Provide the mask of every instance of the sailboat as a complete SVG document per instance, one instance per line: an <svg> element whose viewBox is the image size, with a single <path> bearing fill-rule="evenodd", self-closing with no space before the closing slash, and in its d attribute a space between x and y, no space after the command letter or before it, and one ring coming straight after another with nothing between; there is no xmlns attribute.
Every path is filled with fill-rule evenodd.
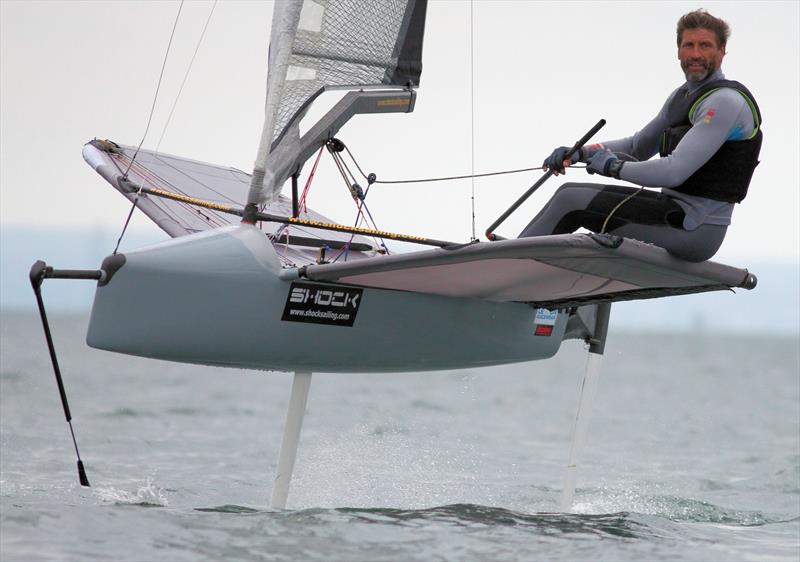
<svg viewBox="0 0 800 562"><path fill-rule="evenodd" d="M272 22L265 123L253 173L95 138L84 146L83 157L94 170L172 238L163 243L108 256L96 271L59 271L37 261L30 275L35 289L45 278L82 277L98 281L86 339L90 347L126 354L194 364L295 372L295 377L272 497L273 507L285 508L312 372L408 372L479 367L551 358L567 338L587 341L590 355L585 390L596 380L613 302L756 286L755 276L746 270L712 262L687 263L654 246L614 236L581 233L521 239L501 239L490 227L487 242L469 240L457 243L340 224L307 208L300 192L300 177L314 178L313 157L327 151L336 162L364 218L364 181L368 190L375 177L356 178L341 159L347 148L336 136L356 114L378 120L385 114L413 112L421 74L426 0L359 2L344 0L289 0L276 2ZM580 399L565 494L569 502L590 396L588 392ZM334 90L347 93L301 135L301 122L322 93ZM384 241L397 240L435 247L412 252L392 253ZM68 408L54 357L66 413ZM290 183L290 196L281 192Z"/></svg>

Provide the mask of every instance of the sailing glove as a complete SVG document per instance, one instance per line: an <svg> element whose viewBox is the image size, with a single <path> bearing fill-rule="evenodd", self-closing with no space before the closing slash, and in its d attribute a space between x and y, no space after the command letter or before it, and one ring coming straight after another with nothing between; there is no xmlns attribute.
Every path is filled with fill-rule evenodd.
<svg viewBox="0 0 800 562"><path fill-rule="evenodd" d="M557 174L563 174L565 171L563 163L567 155L571 148L563 146L555 149L549 157L544 160L543 164L543 168L550 170ZM582 154L581 148L572 155L571 162L575 162L580 161Z"/></svg>
<svg viewBox="0 0 800 562"><path fill-rule="evenodd" d="M607 150L602 150L595 153L592 157L587 167L587 173L592 174L597 173L604 176L619 179L619 175L624 162L618 158L614 152Z"/></svg>

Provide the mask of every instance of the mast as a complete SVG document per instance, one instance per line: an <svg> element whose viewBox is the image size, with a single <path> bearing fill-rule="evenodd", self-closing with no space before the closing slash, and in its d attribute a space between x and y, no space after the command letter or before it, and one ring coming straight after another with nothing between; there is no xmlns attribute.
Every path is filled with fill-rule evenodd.
<svg viewBox="0 0 800 562"><path fill-rule="evenodd" d="M285 180L297 173L306 160L298 157L303 149L299 132L299 124L316 98L326 90L382 88L392 90L411 90L418 86L422 69L422 50L427 0L409 0L396 4L385 2L344 2L333 0L323 5L311 0L277 0L274 11L271 36L264 125L253 171L247 203L254 211L256 205L269 202L278 194ZM413 102L394 107L398 111L411 111Z"/></svg>

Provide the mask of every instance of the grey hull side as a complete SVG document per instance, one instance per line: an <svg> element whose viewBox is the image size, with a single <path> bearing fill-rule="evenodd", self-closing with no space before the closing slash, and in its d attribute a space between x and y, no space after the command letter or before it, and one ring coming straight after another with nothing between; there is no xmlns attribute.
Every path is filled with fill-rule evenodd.
<svg viewBox="0 0 800 562"><path fill-rule="evenodd" d="M188 363L271 370L330 372L387 372L437 370L492 365L548 358L557 353L566 328L567 314L559 314L550 336L535 335L535 309L525 304L489 302L470 298L458 298L364 287L353 326L345 326L286 321L282 318L292 282L279 278L280 265L275 251L261 230L244 224L186 236L125 254L125 262L105 285L97 287L87 338L90 347L128 354ZM338 288L343 285L314 282L318 285Z"/></svg>

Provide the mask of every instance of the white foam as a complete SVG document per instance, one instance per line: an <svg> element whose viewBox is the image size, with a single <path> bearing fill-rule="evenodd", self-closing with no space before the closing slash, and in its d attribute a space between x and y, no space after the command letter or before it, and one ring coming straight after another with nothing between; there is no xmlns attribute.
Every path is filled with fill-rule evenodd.
<svg viewBox="0 0 800 562"><path fill-rule="evenodd" d="M141 486L134 492L130 492L112 487L108 488L98 488L93 491L93 495L102 501L120 504L141 505L146 505L166 507L169 503L163 489L153 484L152 480L148 478L143 486Z"/></svg>

